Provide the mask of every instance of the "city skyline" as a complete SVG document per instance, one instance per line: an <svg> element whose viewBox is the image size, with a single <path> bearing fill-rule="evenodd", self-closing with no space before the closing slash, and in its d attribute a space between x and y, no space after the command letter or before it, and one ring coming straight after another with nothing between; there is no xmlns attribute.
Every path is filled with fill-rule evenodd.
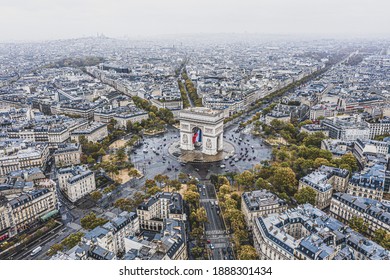
<svg viewBox="0 0 390 280"><path fill-rule="evenodd" d="M0 19L0 25L9 27L1 31L0 42L19 41L34 41L72 38L90 36L99 33L111 37L121 37L138 38L192 34L238 33L249 34L270 34L331 37L389 37L390 19L385 15L390 7L390 3L381 0L371 1L327 1L319 0L314 4L309 0L287 1L254 1L250 0L238 1L224 1L222 6L219 0L211 3L204 0L197 1L191 0L184 5L177 0L163 1L150 0L134 3L121 0L115 1L116 5L108 5L103 1L92 1L88 0L76 1L55 1L39 0L32 3L28 1L19 0L15 1L1 1L0 5L4 14Z"/></svg>

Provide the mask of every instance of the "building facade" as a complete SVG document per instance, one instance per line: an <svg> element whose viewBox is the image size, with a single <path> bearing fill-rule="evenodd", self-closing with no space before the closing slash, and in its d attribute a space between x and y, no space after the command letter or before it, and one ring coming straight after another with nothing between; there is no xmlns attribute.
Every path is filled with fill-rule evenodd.
<svg viewBox="0 0 390 280"><path fill-rule="evenodd" d="M146 201L141 204L137 207L137 213L139 220L141 230L161 231L163 227L163 223L164 219L186 220L183 205L183 201L181 195L177 193L160 192L151 197Z"/></svg>
<svg viewBox="0 0 390 280"><path fill-rule="evenodd" d="M250 192L244 192L241 197L241 211L243 212L245 220L249 228L252 228L253 224L253 220L258 217L268 215L266 214L279 213L283 212L287 209L287 205L286 201L280 198L274 194L264 189Z"/></svg>
<svg viewBox="0 0 390 280"><path fill-rule="evenodd" d="M61 190L68 198L72 202L76 201L95 190L96 189L95 176L93 172L86 168L82 166L73 166L75 167L64 168L58 170L58 180L59 186Z"/></svg>
<svg viewBox="0 0 390 280"><path fill-rule="evenodd" d="M182 150L189 150L191 151L200 148L203 154L214 155L223 150L223 121L224 119L223 112L200 107L194 107L194 108L182 110L179 114L180 126L180 146Z"/></svg>
<svg viewBox="0 0 390 280"><path fill-rule="evenodd" d="M81 163L80 159L81 153L81 145L77 144L66 144L58 147L58 148L54 153L53 155L55 162L56 167L65 167L73 165L77 165Z"/></svg>
<svg viewBox="0 0 390 280"><path fill-rule="evenodd" d="M261 260L364 260L368 259L373 260L386 260L390 259L390 252L374 242L368 239L344 225L344 224L309 204L305 204L294 209L290 209L281 214L277 213L271 214L265 217L259 217L255 219L254 228L254 246Z"/></svg>
<svg viewBox="0 0 390 280"><path fill-rule="evenodd" d="M335 193L332 198L330 210L330 214L337 219L346 223L348 223L352 217L362 218L367 225L368 223L368 233L370 236L374 236L374 232L379 229L382 229L390 233L390 209L388 205L383 204L376 200L360 197L354 196L350 194L344 193Z"/></svg>

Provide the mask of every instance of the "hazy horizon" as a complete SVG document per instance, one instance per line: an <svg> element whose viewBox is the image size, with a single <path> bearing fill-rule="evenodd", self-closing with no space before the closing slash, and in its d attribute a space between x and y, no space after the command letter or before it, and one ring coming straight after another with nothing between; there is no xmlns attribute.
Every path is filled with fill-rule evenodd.
<svg viewBox="0 0 390 280"><path fill-rule="evenodd" d="M32 1L22 0L0 0L0 7L2 11L0 22L3 27L0 33L0 42L21 41L36 41L77 38L95 36L100 33L113 38L129 38L133 39L154 38L164 36L179 36L195 34L228 34L294 36L335 38L350 37L361 38L390 37L390 18L387 14L390 9L390 1L380 0L346 0L342 1L330 0L296 0L292 1L284 0L231 0L223 1L189 0L184 2L177 0L144 0L140 2L121 0L106 1L100 0L36 0Z"/></svg>

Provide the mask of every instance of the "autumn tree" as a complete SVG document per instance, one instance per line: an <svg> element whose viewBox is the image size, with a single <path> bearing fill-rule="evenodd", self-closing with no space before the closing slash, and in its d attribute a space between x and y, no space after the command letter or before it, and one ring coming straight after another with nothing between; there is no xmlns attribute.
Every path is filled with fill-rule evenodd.
<svg viewBox="0 0 390 280"><path fill-rule="evenodd" d="M97 190L97 191L92 192L90 195L93 200L97 201L103 197L101 196L103 196L101 192Z"/></svg>
<svg viewBox="0 0 390 280"><path fill-rule="evenodd" d="M183 196L184 200L188 203L193 207L195 207L199 204L200 194L197 192L191 190L187 190L184 194Z"/></svg>
<svg viewBox="0 0 390 280"><path fill-rule="evenodd" d="M105 224L108 220L105 220L107 219L97 217L95 213L92 212L80 219L80 223L83 228L89 230L91 230L98 226Z"/></svg>
<svg viewBox="0 0 390 280"><path fill-rule="evenodd" d="M279 193L283 193L284 192L288 194L293 195L296 191L298 182L297 181L296 176L293 170L289 167L283 167L277 166L272 169L274 170L273 174L269 179L269 181L275 188Z"/></svg>
<svg viewBox="0 0 390 280"><path fill-rule="evenodd" d="M315 205L316 199L316 193L312 188L308 187L302 187L294 196L294 197L300 205L301 204L310 203L310 204Z"/></svg>
<svg viewBox="0 0 390 280"><path fill-rule="evenodd" d="M249 245L245 245L241 246L238 254L238 258L241 260L256 260L258 259L258 255L254 247Z"/></svg>
<svg viewBox="0 0 390 280"><path fill-rule="evenodd" d="M78 233L73 233L71 234L61 242L61 244L69 249L70 249L77 245L81 240L81 239L84 235L84 233L80 232L76 232Z"/></svg>
<svg viewBox="0 0 390 280"><path fill-rule="evenodd" d="M181 188L182 185L180 181L176 180L171 180L170 182L169 180L169 185L177 192L179 192Z"/></svg>
<svg viewBox="0 0 390 280"><path fill-rule="evenodd" d="M368 225L364 220L363 218L354 216L349 220L349 226L354 230L364 235L367 234L368 229Z"/></svg>
<svg viewBox="0 0 390 280"><path fill-rule="evenodd" d="M235 179L239 185L244 186L246 190L247 189L253 186L255 182L255 178L252 172L248 171L245 171L235 177Z"/></svg>
<svg viewBox="0 0 390 280"><path fill-rule="evenodd" d="M162 187L162 184L166 182L168 182L166 181L170 178L166 175L161 174L157 174L154 178L154 179L158 184L159 182L160 187Z"/></svg>
<svg viewBox="0 0 390 280"><path fill-rule="evenodd" d="M204 223L208 221L207 215L206 211L204 207L201 207L196 210L196 218L199 223Z"/></svg>

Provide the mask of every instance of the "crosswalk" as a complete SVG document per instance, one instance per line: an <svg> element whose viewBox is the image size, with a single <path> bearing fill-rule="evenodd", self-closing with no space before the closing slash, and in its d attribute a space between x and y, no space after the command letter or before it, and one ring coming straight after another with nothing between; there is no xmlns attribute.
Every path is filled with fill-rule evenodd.
<svg viewBox="0 0 390 280"><path fill-rule="evenodd" d="M223 230L210 230L205 232L207 236L208 235L222 235L227 233Z"/></svg>
<svg viewBox="0 0 390 280"><path fill-rule="evenodd" d="M204 198L206 199L200 199L200 202L203 203L212 202L216 201L216 199L212 199L206 198L208 199Z"/></svg>

